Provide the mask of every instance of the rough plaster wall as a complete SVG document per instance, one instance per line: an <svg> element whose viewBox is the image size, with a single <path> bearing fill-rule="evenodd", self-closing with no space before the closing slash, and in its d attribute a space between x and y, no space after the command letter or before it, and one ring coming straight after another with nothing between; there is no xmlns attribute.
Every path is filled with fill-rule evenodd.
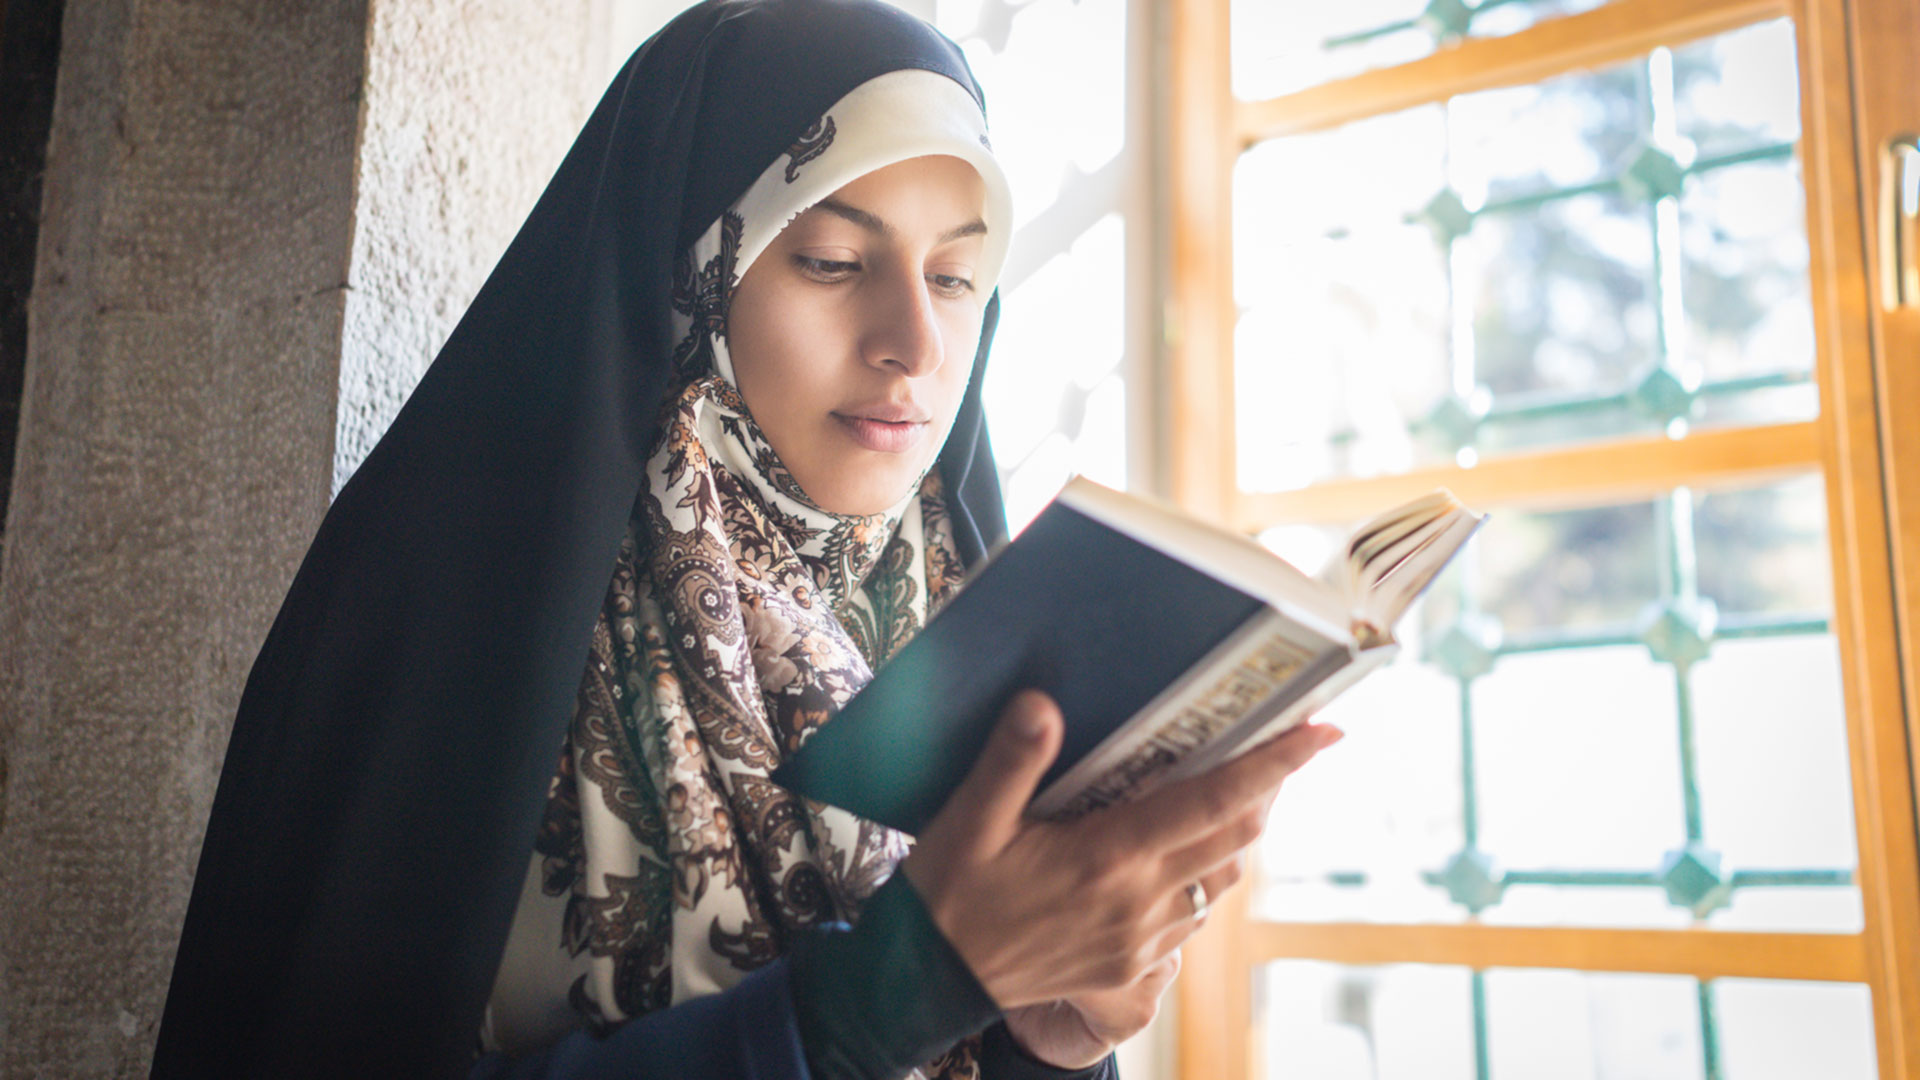
<svg viewBox="0 0 1920 1080"><path fill-rule="evenodd" d="M30 322L29 374L0 579L0 1077L144 1075L227 732L247 669L333 489L337 430L347 472L377 437L517 227L612 72L636 43L681 5L673 0L493 0L468 6L439 0L240 0L96 0L67 10Z"/></svg>
<svg viewBox="0 0 1920 1080"><path fill-rule="evenodd" d="M353 191L352 167L365 48L364 0L94 0L67 5L30 318L28 377L0 587L0 752L8 772L0 830L0 1072L7 1076L144 1076L225 737L246 670L327 500Z"/></svg>
<svg viewBox="0 0 1920 1080"><path fill-rule="evenodd" d="M676 6L653 0L374 0L369 45L366 130L359 171L360 202L351 264L334 475L336 492L382 434L515 234L627 52Z"/></svg>

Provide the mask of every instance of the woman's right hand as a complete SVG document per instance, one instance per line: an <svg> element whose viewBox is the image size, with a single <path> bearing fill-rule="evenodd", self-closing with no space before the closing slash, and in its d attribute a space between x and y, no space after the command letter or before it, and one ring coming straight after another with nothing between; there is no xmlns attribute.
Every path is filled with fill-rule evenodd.
<svg viewBox="0 0 1920 1080"><path fill-rule="evenodd" d="M1024 811L1058 752L1064 725L1057 705L1043 692L1028 690L1014 696L970 773L922 835L902 868L945 936L1002 1010L1130 985L1165 959L1198 927L1188 889L1197 880L1208 897L1218 897L1240 877L1243 850L1259 836L1280 781L1341 735L1327 725L1303 725L1207 774L1164 786L1141 800L1105 809L1064 824L1027 820Z"/></svg>

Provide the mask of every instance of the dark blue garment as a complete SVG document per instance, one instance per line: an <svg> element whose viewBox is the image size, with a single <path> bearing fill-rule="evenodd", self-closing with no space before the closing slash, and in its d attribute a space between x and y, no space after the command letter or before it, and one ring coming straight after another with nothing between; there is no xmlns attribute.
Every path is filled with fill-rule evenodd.
<svg viewBox="0 0 1920 1080"><path fill-rule="evenodd" d="M840 924L801 935L788 955L759 969L728 990L630 1020L603 1039L579 1030L548 1049L510 1061L498 1053L482 1058L468 1080L646 1080L683 1077L716 1080L890 1080L927 1061L958 1040L985 1027L980 1063L984 1080L1119 1080L1112 1057L1086 1070L1059 1070L1028 1057L1014 1045L992 1000L942 934L903 875L897 875L873 895L857 930Z"/></svg>
<svg viewBox="0 0 1920 1080"><path fill-rule="evenodd" d="M854 1080L856 1074L812 1068L806 1057L790 991L790 962L785 957L758 970L730 990L632 1020L603 1040L579 1030L544 1051L510 1060L499 1054L488 1055L477 1064L468 1080L648 1080L655 1077L712 1080ZM1017 1050L1002 1024L994 1024L985 1035L980 1063L984 1080L1120 1080L1112 1057L1086 1070L1062 1070L1035 1061Z"/></svg>

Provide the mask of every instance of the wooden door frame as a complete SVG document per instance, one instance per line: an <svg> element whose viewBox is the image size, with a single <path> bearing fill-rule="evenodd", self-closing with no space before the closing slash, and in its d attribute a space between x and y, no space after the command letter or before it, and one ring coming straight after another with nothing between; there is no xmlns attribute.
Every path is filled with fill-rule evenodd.
<svg viewBox="0 0 1920 1080"><path fill-rule="evenodd" d="M1920 643L1914 640L1920 601L1920 417L1895 415L1898 402L1920 405L1920 311L1884 311L1877 286L1882 268L1874 212L1885 195L1876 157L1900 120L1917 127L1912 99L1904 101L1888 62L1902 49L1920 48L1920 17L1909 4L1868 0L1800 0L1796 16L1803 79L1803 155L1820 366L1823 438L1835 580L1835 626L1843 656L1857 829L1861 851L1859 872L1880 1072L1885 1080L1920 1075L1920 815L1915 807L1916 677L1920 677Z"/></svg>

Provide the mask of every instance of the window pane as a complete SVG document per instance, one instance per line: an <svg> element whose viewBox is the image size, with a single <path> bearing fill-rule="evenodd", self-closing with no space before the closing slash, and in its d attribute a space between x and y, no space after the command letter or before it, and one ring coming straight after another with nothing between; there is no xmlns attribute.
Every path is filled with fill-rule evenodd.
<svg viewBox="0 0 1920 1080"><path fill-rule="evenodd" d="M1107 215L1008 294L982 394L997 457L1003 471L1010 524L1017 532L1071 476L1077 472L1114 487L1126 486L1125 388L1121 370L1124 356L1125 236L1123 219L1118 213Z"/></svg>
<svg viewBox="0 0 1920 1080"><path fill-rule="evenodd" d="M1872 1080L1876 1073L1869 993L1861 985L1720 978L1706 984L1681 976L1497 968L1477 973L1466 968L1428 965L1350 966L1308 961L1278 961L1254 969L1259 1075L1276 1080L1539 1080L1706 1080L1723 1076L1735 1080Z"/></svg>
<svg viewBox="0 0 1920 1080"><path fill-rule="evenodd" d="M1546 391L1578 391L1622 385L1657 352L1651 281L1654 255L1653 232L1643 209L1611 193L1574 196L1547 204L1530 213L1482 217L1461 244L1475 302L1473 332L1474 361L1479 382L1499 401L1502 395ZM1570 417L1554 417L1555 425L1564 425ZM1613 427L1627 426L1610 417Z"/></svg>
<svg viewBox="0 0 1920 1080"><path fill-rule="evenodd" d="M931 12L936 25L960 44L988 96L994 149L1012 188L1016 227L1000 288L1004 305L983 394L1011 526L1017 533L1075 472L1119 488L1127 485L1127 225L1123 200L1140 160L1127 141L1127 0L1030 0L1010 5L993 0L922 0L902 5L921 15Z"/></svg>
<svg viewBox="0 0 1920 1080"><path fill-rule="evenodd" d="M1258 863L1262 878L1252 906L1265 918L1314 921L1459 921L1466 913L1421 876L1444 863L1463 844L1457 686L1432 667L1402 661L1370 676L1322 714L1321 719L1340 725L1349 733L1337 752L1324 753L1310 767L1289 778L1276 801L1274 817L1261 842Z"/></svg>
<svg viewBox="0 0 1920 1080"><path fill-rule="evenodd" d="M1473 914L1489 924L1653 926L1709 925L1764 930L1855 931L1861 923L1838 649L1830 633L1824 491L1817 476L1695 497L1683 489L1652 502L1549 512L1499 511L1401 628L1402 658L1322 712L1351 736L1285 787L1262 849L1261 917L1294 920L1454 921ZM1273 529L1263 540L1309 565L1334 546L1337 530Z"/></svg>
<svg viewBox="0 0 1920 1080"><path fill-rule="evenodd" d="M1697 363L1704 387L1696 418L1705 425L1811 419L1818 411L1812 368L1814 341L1804 217L1805 203L1797 158L1786 156L1731 166L1699 175L1679 200L1685 283L1683 289L1688 355ZM1754 389L1728 392L1745 384Z"/></svg>
<svg viewBox="0 0 1920 1080"><path fill-rule="evenodd" d="M1490 1076L1497 1078L1553 1077L1557 1080L1625 1080L1704 1080L1698 982L1686 977L1541 970L1493 969L1485 977Z"/></svg>
<svg viewBox="0 0 1920 1080"><path fill-rule="evenodd" d="M935 24L962 46L972 70L986 91L995 154L1010 179L1017 224L1023 227L1061 199L1085 199L1074 186L1121 154L1126 138L1126 2L1077 3L1072 0L1037 0L1012 6L992 0L937 0Z"/></svg>
<svg viewBox="0 0 1920 1080"><path fill-rule="evenodd" d="M1236 332L1236 394L1241 486L1252 491L1297 487L1324 475L1392 471L1406 468L1419 458L1406 417L1425 415L1450 392L1447 341L1451 302L1447 258L1424 225L1405 220L1399 206L1415 204L1443 182L1444 116L1438 107L1393 114L1324 134L1266 143L1243 154L1235 170L1235 286L1237 299L1248 309ZM1354 173L1378 178L1385 191L1354 188Z"/></svg>
<svg viewBox="0 0 1920 1080"><path fill-rule="evenodd" d="M1474 687L1477 763L1482 818L1481 844L1507 867L1650 868L1683 840L1680 774L1674 739L1675 704L1672 672L1636 645L1547 652L1506 658Z"/></svg>
<svg viewBox="0 0 1920 1080"><path fill-rule="evenodd" d="M1234 94L1248 100L1276 96L1337 78L1417 59L1462 37L1493 37L1514 33L1549 18L1597 7L1604 0L1471 0L1428 2L1421 0L1353 0L1340 4L1311 4L1282 0L1232 0L1232 61Z"/></svg>
<svg viewBox="0 0 1920 1080"><path fill-rule="evenodd" d="M1781 18L1673 49L1677 133L1691 142L1700 157L1714 157L1796 142L1800 134L1800 97L1792 20Z"/></svg>
<svg viewBox="0 0 1920 1080"><path fill-rule="evenodd" d="M1490 90L1456 97L1448 103L1450 179L1463 198L1473 202L1490 201L1497 204L1609 178L1649 129L1644 101L1645 62L1633 61L1596 71L1565 74L1539 83Z"/></svg>
<svg viewBox="0 0 1920 1080"><path fill-rule="evenodd" d="M1469 548L1478 575L1474 584L1477 606L1498 621L1506 634L1614 626L1631 622L1659 590L1659 545L1655 508L1646 502L1548 513L1497 510ZM1429 611L1430 618L1452 612Z"/></svg>
<svg viewBox="0 0 1920 1080"><path fill-rule="evenodd" d="M1813 1076L1826 1080L1872 1080L1877 1074L1870 996L1867 987L1854 984L1826 984L1764 980L1724 979L1714 983L1724 1075L1745 1080L1802 1080Z"/></svg>
<svg viewBox="0 0 1920 1080"><path fill-rule="evenodd" d="M1822 481L1810 476L1771 486L1710 492L1700 496L1693 518L1698 554L1700 591L1726 612L1752 614L1829 611L1832 606L1831 575L1828 570L1827 511Z"/></svg>
<svg viewBox="0 0 1920 1080"><path fill-rule="evenodd" d="M1255 969L1258 1043L1265 1068L1256 1074L1280 1080L1470 1080L1475 1078L1471 978L1467 969L1427 965L1352 967L1306 961L1283 961Z"/></svg>
<svg viewBox="0 0 1920 1080"><path fill-rule="evenodd" d="M1734 871L1790 873L1794 870L1852 871L1857 861L1838 649L1828 634L1724 642L1692 672L1705 838ZM1859 931L1862 918L1857 890L1850 887L1782 887L1749 899L1735 889L1735 897L1749 902L1713 914L1712 925L1748 929Z"/></svg>
<svg viewBox="0 0 1920 1080"><path fill-rule="evenodd" d="M1783 19L1595 71L1473 94L1333 130L1268 141L1243 153L1234 176L1235 295L1244 312L1236 339L1240 485L1247 490L1282 490L1331 477L1368 475L1510 451L1634 434L1681 436L1703 426L1799 421L1817 415L1804 200L1796 154L1795 68L1791 25Z"/></svg>

